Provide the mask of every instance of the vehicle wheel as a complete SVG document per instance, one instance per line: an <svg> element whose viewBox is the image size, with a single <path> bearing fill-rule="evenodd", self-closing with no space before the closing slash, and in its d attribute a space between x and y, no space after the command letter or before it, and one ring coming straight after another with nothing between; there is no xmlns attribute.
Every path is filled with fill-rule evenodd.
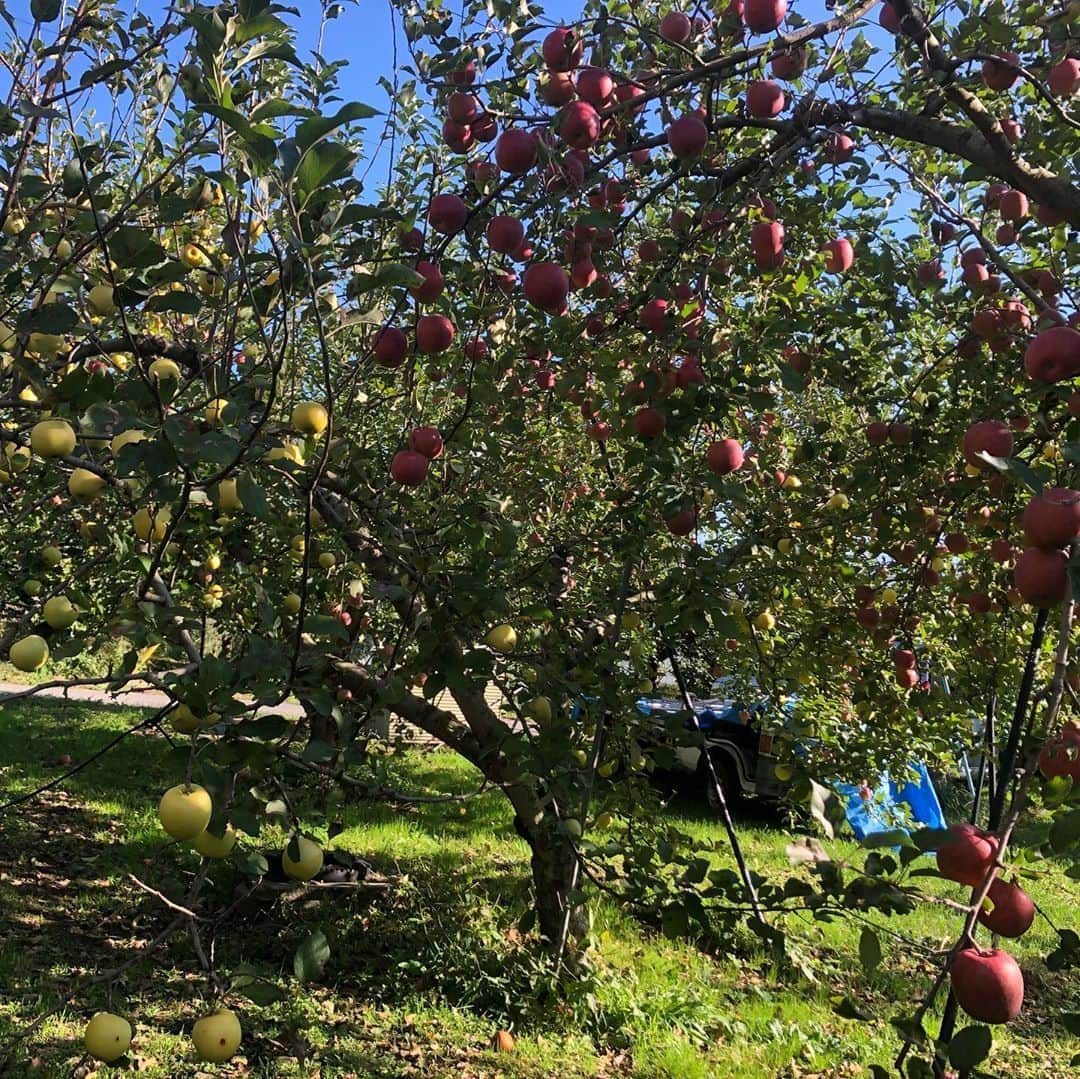
<svg viewBox="0 0 1080 1079"><path fill-rule="evenodd" d="M729 809L739 802L741 795L741 789L731 763L724 754L716 754L712 757L717 778L722 786L724 799ZM706 801L711 811L719 814L720 802L713 782L712 775L703 758L700 772Z"/></svg>

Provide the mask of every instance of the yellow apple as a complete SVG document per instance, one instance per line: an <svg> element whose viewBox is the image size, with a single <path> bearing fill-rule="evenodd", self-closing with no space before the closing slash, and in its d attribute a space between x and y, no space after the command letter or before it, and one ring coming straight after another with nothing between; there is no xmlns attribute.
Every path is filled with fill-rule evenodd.
<svg viewBox="0 0 1080 1079"><path fill-rule="evenodd" d="M549 725L552 718L552 709L550 701L547 697L540 696L533 699L528 703L526 710L527 715L542 727Z"/></svg>
<svg viewBox="0 0 1080 1079"><path fill-rule="evenodd" d="M47 600L43 608L43 617L47 624L54 630L62 630L70 627L78 617L78 611L65 595L56 595Z"/></svg>
<svg viewBox="0 0 1080 1079"><path fill-rule="evenodd" d="M179 365L173 360L166 358L159 358L151 363L148 369L149 376L153 381L179 380L181 373Z"/></svg>
<svg viewBox="0 0 1080 1079"><path fill-rule="evenodd" d="M99 1012L92 1017L84 1030L84 1047L91 1056L106 1063L116 1061L128 1051L132 1037L132 1026L122 1017L106 1012Z"/></svg>
<svg viewBox="0 0 1080 1079"><path fill-rule="evenodd" d="M105 480L95 473L83 468L75 468L69 477L68 482L69 493L74 497L91 499L96 496L105 484Z"/></svg>
<svg viewBox="0 0 1080 1079"><path fill-rule="evenodd" d="M110 284L100 283L91 288L87 296L88 307L96 314L102 316L109 316L116 313L117 307L114 297L114 289Z"/></svg>
<svg viewBox="0 0 1080 1079"><path fill-rule="evenodd" d="M60 335L40 333L30 333L27 343L27 350L32 353L44 356L54 356L64 348L66 343L65 338Z"/></svg>
<svg viewBox="0 0 1080 1079"><path fill-rule="evenodd" d="M208 423L213 424L220 423L223 417L223 413L229 403L226 399L217 398L213 400L206 406L205 413L205 417Z"/></svg>
<svg viewBox="0 0 1080 1079"><path fill-rule="evenodd" d="M44 547L40 550L39 555L43 563L49 567L56 567L62 560L62 552L57 546L49 545Z"/></svg>
<svg viewBox="0 0 1080 1079"><path fill-rule="evenodd" d="M242 1036L239 1020L232 1011L225 1009L200 1019L194 1025L192 1031L192 1040L199 1059L210 1062L223 1062L230 1059L238 1050Z"/></svg>
<svg viewBox="0 0 1080 1079"><path fill-rule="evenodd" d="M772 630L776 626L776 621L775 617L771 611L767 610L759 613L754 619L754 624L759 630L766 631Z"/></svg>
<svg viewBox="0 0 1080 1079"><path fill-rule="evenodd" d="M323 850L318 844L304 836L298 834L295 838L298 848L299 859L295 861L290 857L288 851L291 844L287 844L282 856L282 868L287 875L299 881L307 881L313 878L323 866Z"/></svg>
<svg viewBox="0 0 1080 1079"><path fill-rule="evenodd" d="M56 244L53 252L54 256L58 261L63 262L70 258L73 252L72 244L65 238L61 238Z"/></svg>
<svg viewBox="0 0 1080 1079"><path fill-rule="evenodd" d="M244 509L237 491L237 480L228 478L221 481L218 486L216 499L219 509L223 512L229 512Z"/></svg>
<svg viewBox="0 0 1080 1079"><path fill-rule="evenodd" d="M227 825L224 835L219 837L205 830L195 837L192 841L193 848L199 853L205 857L213 859L222 859L228 857L236 842L237 837L235 831L231 825Z"/></svg>
<svg viewBox="0 0 1080 1079"><path fill-rule="evenodd" d="M181 261L189 268L199 268L208 264L208 260L201 249L196 244L186 244L181 250L180 257Z"/></svg>
<svg viewBox="0 0 1080 1079"><path fill-rule="evenodd" d="M299 612L301 605L301 596L295 593L289 593L283 599L283 607L287 614L294 615Z"/></svg>
<svg viewBox="0 0 1080 1079"><path fill-rule="evenodd" d="M2 230L4 235L8 237L14 237L20 235L26 227L26 219L15 214L9 214L4 221Z"/></svg>
<svg viewBox="0 0 1080 1079"><path fill-rule="evenodd" d="M207 558L205 563L207 568L211 571L217 571L222 564L220 555L216 553L212 553Z"/></svg>
<svg viewBox="0 0 1080 1079"><path fill-rule="evenodd" d="M830 496L826 503L826 508L834 511L848 509L850 504L847 495L841 492L836 492Z"/></svg>
<svg viewBox="0 0 1080 1079"><path fill-rule="evenodd" d="M191 734L199 730L206 722L194 712L186 703L181 702L170 712L168 717L171 725L178 733Z"/></svg>
<svg viewBox="0 0 1080 1079"><path fill-rule="evenodd" d="M25 581L22 586L23 592L31 597L40 594L42 586L39 580L31 578Z"/></svg>
<svg viewBox="0 0 1080 1079"><path fill-rule="evenodd" d="M152 517L149 508L143 507L136 511L132 518L132 522L135 533L140 540L149 541L152 537L153 541L161 541L164 537L171 519L171 510L166 507L156 510Z"/></svg>
<svg viewBox="0 0 1080 1079"><path fill-rule="evenodd" d="M780 553L786 555L790 553L793 547L793 540L787 536L779 540L777 544L777 548Z"/></svg>
<svg viewBox="0 0 1080 1079"><path fill-rule="evenodd" d="M49 655L48 643L39 635L33 634L18 640L11 645L9 652L10 663L18 670L25 672L32 672L38 670L47 662Z"/></svg>
<svg viewBox="0 0 1080 1079"><path fill-rule="evenodd" d="M898 599L898 594L895 589L888 587L882 591L880 599L882 605L887 606L895 605Z"/></svg>
<svg viewBox="0 0 1080 1079"><path fill-rule="evenodd" d="M800 479L796 476L792 475L787 475L782 484L782 488L788 490L795 490L801 488L802 484Z"/></svg>
<svg viewBox="0 0 1080 1079"><path fill-rule="evenodd" d="M291 416L291 426L297 431L303 434L316 436L322 433L327 427L329 418L327 411L322 404L315 402L302 402L294 407Z"/></svg>
<svg viewBox="0 0 1080 1079"><path fill-rule="evenodd" d="M212 814L212 803L209 793L198 784L179 784L166 791L159 804L159 820L164 830L175 839L186 841L193 839L206 828Z"/></svg>
<svg viewBox="0 0 1080 1079"><path fill-rule="evenodd" d="M517 640L517 634L513 627L505 623L496 625L490 629L485 638L486 644L495 651L505 654L512 652L516 646Z"/></svg>
<svg viewBox="0 0 1080 1079"><path fill-rule="evenodd" d="M603 829L610 827L613 821L612 813L607 812L601 812L596 818L595 823L598 828Z"/></svg>
<svg viewBox="0 0 1080 1079"><path fill-rule="evenodd" d="M32 429L30 438L32 451L42 458L50 458L61 457L72 453L76 444L75 430L65 421L61 419L40 420Z"/></svg>

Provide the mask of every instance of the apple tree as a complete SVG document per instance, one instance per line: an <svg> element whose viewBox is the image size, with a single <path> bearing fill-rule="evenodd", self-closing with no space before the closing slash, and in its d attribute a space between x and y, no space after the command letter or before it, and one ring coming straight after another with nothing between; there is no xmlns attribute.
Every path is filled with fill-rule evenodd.
<svg viewBox="0 0 1080 1079"><path fill-rule="evenodd" d="M83 2L30 4L33 32L6 44L2 221L3 651L23 671L121 647L103 685L145 679L169 693L177 779L160 810L166 832L212 860L271 820L284 827L282 867L299 880L316 875L342 793L365 788L371 735L394 714L468 759L509 801L530 853L536 930L551 953L576 956L588 886L605 883L672 926L746 909L763 937L780 937L763 915L792 897L754 877L694 879L695 851L633 812L650 759L633 699L677 667L681 693L704 692L717 673L791 711L781 752L800 796L819 778L953 759L977 714L996 735L989 830L936 839L943 874L976 889L942 973L975 1019L1007 1021L1019 1007L1011 959L975 948L972 935L1021 811L1043 814L1037 850L1076 852L1074 685L1069 656L1072 552L1080 525L1075 479L1080 349L1073 290L1080 191L1070 180L1080 68L1070 12L1000 4L977 14L891 2L795 13L781 0L741 0L710 14L597 2L559 24L531 4L397 5L405 45L383 108L342 99L340 64L297 52L293 14L268 0L178 5L156 18ZM845 890L823 876L820 895L842 906L904 907L904 853ZM614 811L637 826L595 841L588 827ZM990 984L1006 1002L991 1015L974 1002ZM291 695L305 708L298 724L273 713Z"/></svg>

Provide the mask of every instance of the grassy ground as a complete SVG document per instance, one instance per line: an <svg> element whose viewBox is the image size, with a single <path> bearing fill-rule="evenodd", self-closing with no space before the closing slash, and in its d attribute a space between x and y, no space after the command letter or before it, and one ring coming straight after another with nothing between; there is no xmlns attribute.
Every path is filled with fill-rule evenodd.
<svg viewBox="0 0 1080 1079"><path fill-rule="evenodd" d="M544 996L542 971L519 944L516 925L527 900L524 845L515 837L504 801L494 793L463 803L397 808L351 805L336 845L370 861L392 886L380 894L339 890L271 907L241 903L213 942L219 970L234 975L243 965L287 990L281 999L260 1005L232 996L245 1025L244 1056L230 1065L197 1067L185 1034L206 1003L206 990L189 938L181 935L154 952L147 946L175 915L129 876L178 898L198 865L191 853L163 844L154 809L161 791L175 780L162 764L163 742L142 734L0 823L0 1061L10 1050L8 1075L69 1076L80 1063L79 1035L89 1013L108 1006L137 1020L137 1041L124 1067L171 1079L202 1075L365 1077L635 1077L859 1076L870 1062L887 1065L898 1043L888 1019L927 984L927 972L906 947L886 935L886 960L870 978L862 974L857 955L858 926L790 919L794 950L814 972L814 981L788 970L779 974L743 939L724 954L650 934L606 902L594 908L596 977L589 997L569 1002ZM129 712L45 702L0 707L0 801L58 774L61 753L81 760L138 717ZM1080 985L1072 974L1050 974L1039 960L1054 940L1043 922L1012 949L1025 967L1029 1002L1020 1020L995 1037L994 1074L1031 1078L1059 1071L1080 1046L1052 1021L1059 1010L1080 1010ZM784 850L792 837L774 820L757 813L739 823L749 857L758 871L779 877L791 872ZM449 791L469 789L468 768L449 754L415 754L398 763L402 785ZM290 975L296 946L319 927L330 941L330 958L319 984L299 985ZM956 913L932 904L893 926L940 947L956 929ZM1054 923L1076 926L1074 885L1050 874L1030 889ZM22 1040L15 1039L82 978L134 961L113 986L93 985ZM705 840L717 838L718 824L692 799L677 799L667 810L678 827ZM837 1017L831 1001L848 993L873 1016L862 1024ZM212 898L227 904L237 879L230 866L215 870ZM509 1025L517 1041L512 1053L495 1054L490 1047L493 1032ZM849 844L829 843L833 857L863 857Z"/></svg>

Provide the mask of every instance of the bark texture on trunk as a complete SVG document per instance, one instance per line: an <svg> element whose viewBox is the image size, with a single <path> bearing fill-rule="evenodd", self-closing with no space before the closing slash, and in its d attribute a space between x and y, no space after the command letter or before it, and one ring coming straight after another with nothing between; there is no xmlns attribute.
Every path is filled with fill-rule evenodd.
<svg viewBox="0 0 1080 1079"><path fill-rule="evenodd" d="M427 732L471 762L490 782L501 790L514 808L514 828L529 846L537 924L547 949L558 950L566 922L568 901L577 853L571 838L560 829L558 815L537 782L520 782L521 766L507 752L510 728L489 706L480 692L453 692L466 724L412 692L389 694L387 685L355 664L334 659L329 666L329 676L355 693L378 696L383 706ZM567 953L572 955L574 941L582 939L587 927L586 911L579 903L570 912Z"/></svg>

